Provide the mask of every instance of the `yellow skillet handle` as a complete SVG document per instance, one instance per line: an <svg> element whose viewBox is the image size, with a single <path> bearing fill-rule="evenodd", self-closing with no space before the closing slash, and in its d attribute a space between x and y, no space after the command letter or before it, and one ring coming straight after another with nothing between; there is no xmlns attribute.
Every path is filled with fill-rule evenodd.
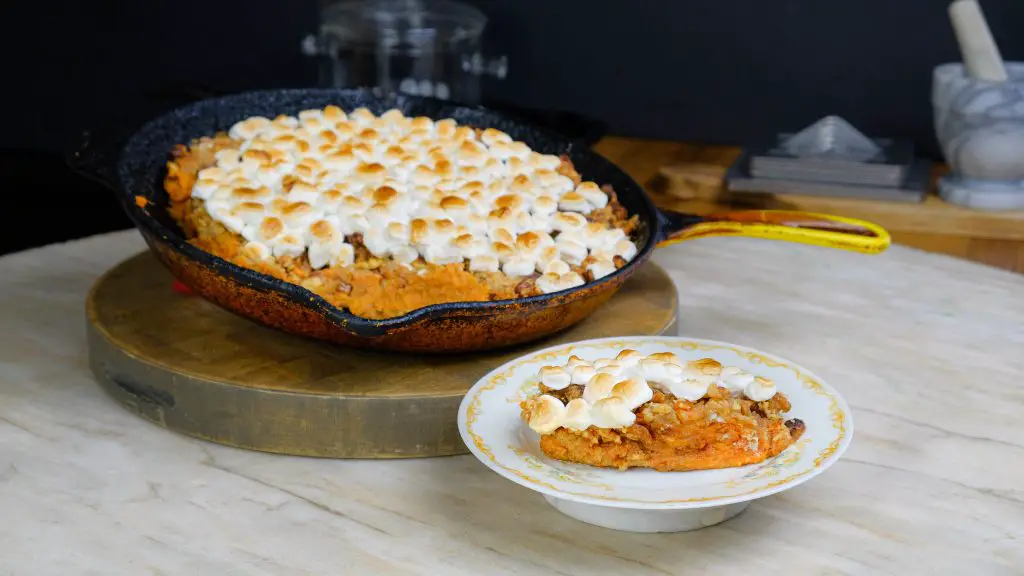
<svg viewBox="0 0 1024 576"><path fill-rule="evenodd" d="M718 236L742 236L796 242L871 254L881 253L889 247L891 240L887 231L877 225L857 219L807 212L776 210L750 210L696 217L663 212L662 240L657 245L662 246L693 239Z"/></svg>

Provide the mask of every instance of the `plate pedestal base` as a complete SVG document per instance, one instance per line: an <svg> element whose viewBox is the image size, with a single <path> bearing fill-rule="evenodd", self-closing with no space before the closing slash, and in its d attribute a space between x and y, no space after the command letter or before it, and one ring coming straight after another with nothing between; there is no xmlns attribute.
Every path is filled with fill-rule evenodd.
<svg viewBox="0 0 1024 576"><path fill-rule="evenodd" d="M690 531L718 524L734 517L746 509L749 503L745 502L712 507L669 510L653 510L620 508L581 503L545 495L545 499L559 511L575 519L591 524L615 530L649 533Z"/></svg>

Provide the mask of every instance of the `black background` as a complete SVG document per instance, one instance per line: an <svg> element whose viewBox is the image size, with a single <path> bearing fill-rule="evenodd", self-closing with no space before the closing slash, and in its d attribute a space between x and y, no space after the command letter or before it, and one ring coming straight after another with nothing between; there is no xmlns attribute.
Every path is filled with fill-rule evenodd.
<svg viewBox="0 0 1024 576"><path fill-rule="evenodd" d="M943 0L666 0L593 2L586 0L473 0L491 18L486 44L489 51L509 56L509 77L486 82L485 95L518 105L573 110L606 121L615 134L739 144L759 141L777 132L798 129L826 114L839 114L870 135L912 139L923 154L936 156L929 99L932 67L959 58ZM316 66L298 50L302 37L316 28L318 1L199 0L94 2L4 2L0 46L5 59L0 164L3 190L28 205L4 211L0 252L128 225L105 193L70 174L60 162L82 129L117 122L137 123L175 103L153 95L173 87L205 87L221 92L315 84ZM982 3L1005 59L1024 59L1024 1L986 0ZM31 227L32 232L10 232L27 218L46 219L57 208L75 224Z"/></svg>

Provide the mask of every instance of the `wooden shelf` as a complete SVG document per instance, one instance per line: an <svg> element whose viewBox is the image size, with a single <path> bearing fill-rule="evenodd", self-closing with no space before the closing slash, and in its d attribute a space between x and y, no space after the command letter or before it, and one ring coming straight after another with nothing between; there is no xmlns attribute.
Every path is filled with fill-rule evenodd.
<svg viewBox="0 0 1024 576"><path fill-rule="evenodd" d="M896 242L922 249L956 256L1024 273L1024 211L1002 212L977 211L946 203L932 192L922 203L889 202L799 195L731 193L724 188L725 173L741 151L736 147L613 137L608 137L594 145L597 151L622 167L647 188L659 206L672 210L701 214L740 209L787 209L828 213L872 221L888 229ZM936 177L945 169L937 167Z"/></svg>

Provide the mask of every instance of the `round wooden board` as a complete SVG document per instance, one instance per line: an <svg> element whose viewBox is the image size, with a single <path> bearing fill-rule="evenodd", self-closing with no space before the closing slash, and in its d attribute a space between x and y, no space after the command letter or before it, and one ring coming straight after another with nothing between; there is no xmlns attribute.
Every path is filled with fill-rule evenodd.
<svg viewBox="0 0 1024 576"><path fill-rule="evenodd" d="M490 370L528 351L561 343L606 336L675 334L677 295L670 277L654 263L648 263L604 306L588 319L557 336L513 349L452 356L433 356L361 351L292 336L235 316L199 298L172 291L172 277L148 251L124 261L99 279L87 299L89 363L99 384L128 410L160 425L196 437L233 446L285 454L341 458L395 458L449 455L467 453L457 431L456 412L465 391Z"/></svg>

